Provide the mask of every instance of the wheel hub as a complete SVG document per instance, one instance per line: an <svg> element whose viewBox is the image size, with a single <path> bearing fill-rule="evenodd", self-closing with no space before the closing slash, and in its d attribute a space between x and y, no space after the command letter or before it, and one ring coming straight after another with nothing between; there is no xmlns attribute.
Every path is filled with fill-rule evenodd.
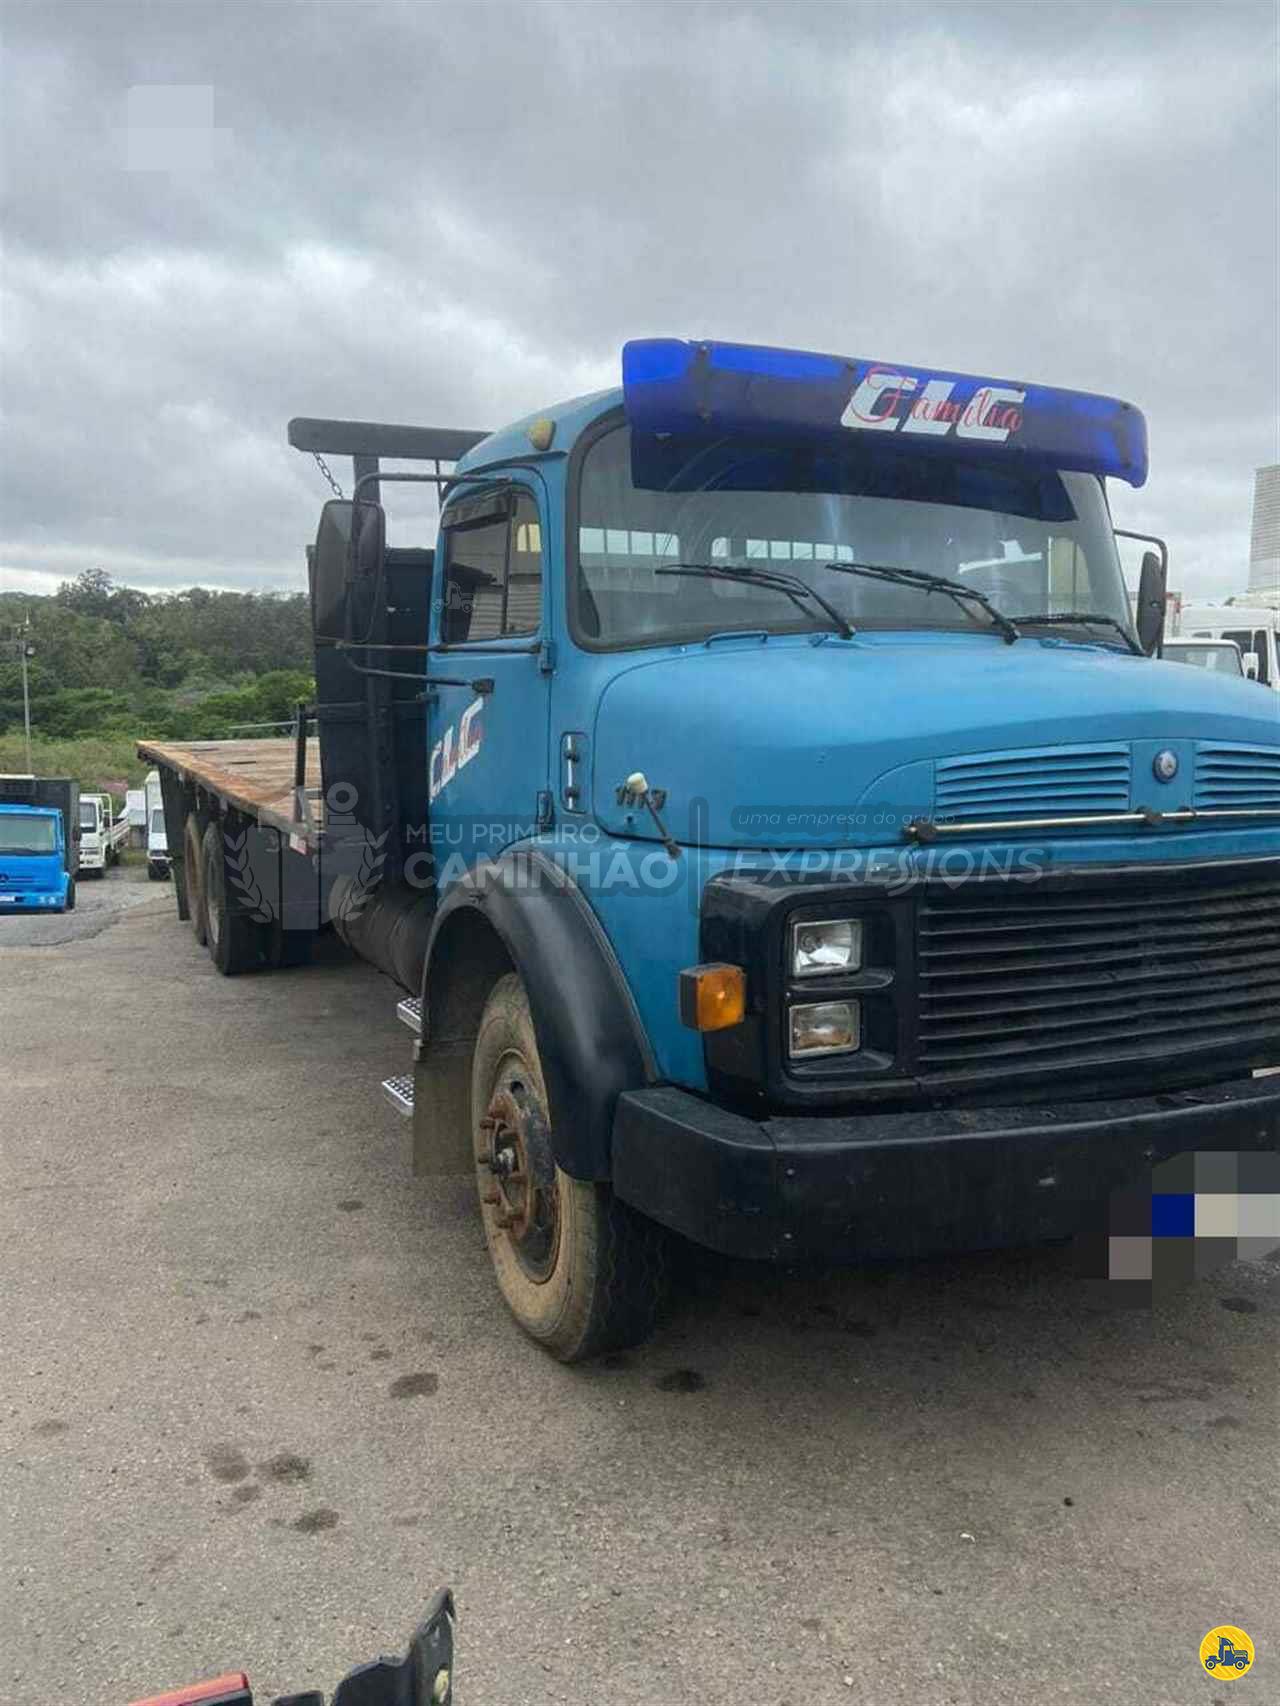
<svg viewBox="0 0 1280 1706"><path fill-rule="evenodd" d="M498 1085L479 1124L480 1144L477 1160L486 1215L508 1238L524 1270L535 1280L546 1280L554 1266L559 1236L559 1199L547 1120L538 1098L526 1078L513 1076Z"/></svg>

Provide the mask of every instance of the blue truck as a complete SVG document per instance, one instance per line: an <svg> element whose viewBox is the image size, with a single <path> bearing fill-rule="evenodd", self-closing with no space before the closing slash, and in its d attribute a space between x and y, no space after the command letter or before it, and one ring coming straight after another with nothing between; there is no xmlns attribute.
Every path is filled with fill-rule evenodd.
<svg viewBox="0 0 1280 1706"><path fill-rule="evenodd" d="M1160 661L1168 555L1148 539L1136 606L1125 592L1106 482L1146 480L1146 427L1136 407L1109 397L912 365L715 342L641 340L624 346L621 387L554 407L494 433L298 418L288 429L295 450L352 460L353 491L326 504L308 557L318 690L287 741L140 746L160 771L178 907L224 974L304 962L317 929L333 928L397 984L413 1057L383 1088L411 1122L418 1172L473 1172L498 1287L520 1326L564 1361L638 1340L655 1319L672 1234L727 1254L770 1261L860 1261L1069 1236L1117 1189L1175 1153L1280 1146L1280 1001L1280 723L1255 687ZM391 544L382 499L392 481L434 484L441 516L429 545Z"/></svg>
<svg viewBox="0 0 1280 1706"><path fill-rule="evenodd" d="M69 779L0 774L0 914L31 911L67 911L75 908L80 825L78 784Z"/></svg>

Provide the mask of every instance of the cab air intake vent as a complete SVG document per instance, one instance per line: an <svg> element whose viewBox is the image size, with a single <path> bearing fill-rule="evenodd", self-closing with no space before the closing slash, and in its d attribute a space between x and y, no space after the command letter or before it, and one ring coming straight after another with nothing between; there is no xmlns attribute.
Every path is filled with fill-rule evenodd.
<svg viewBox="0 0 1280 1706"><path fill-rule="evenodd" d="M1261 747L1244 745L1199 743L1196 754L1194 804L1197 809L1253 809L1280 806L1280 747Z"/></svg>
<svg viewBox="0 0 1280 1706"><path fill-rule="evenodd" d="M1130 806L1131 753L1126 742L1100 745L1019 749L938 760L935 765L935 814L938 822L977 821L1015 817L1058 817L1126 812Z"/></svg>

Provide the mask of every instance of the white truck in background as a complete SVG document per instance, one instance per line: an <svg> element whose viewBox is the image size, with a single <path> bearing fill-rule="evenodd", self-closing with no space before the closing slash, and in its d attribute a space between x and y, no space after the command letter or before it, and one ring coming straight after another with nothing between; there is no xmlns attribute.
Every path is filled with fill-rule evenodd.
<svg viewBox="0 0 1280 1706"><path fill-rule="evenodd" d="M145 848L147 827L145 787L127 790L125 813L129 827L129 847L140 849Z"/></svg>
<svg viewBox="0 0 1280 1706"><path fill-rule="evenodd" d="M1243 658L1239 645L1228 639L1178 637L1165 640L1162 645L1161 656L1166 661L1180 662L1237 678L1245 678Z"/></svg>
<svg viewBox="0 0 1280 1706"><path fill-rule="evenodd" d="M118 863L128 835L127 818L116 818L111 795L104 793L81 793L79 802L80 873L94 872L102 877L112 865Z"/></svg>
<svg viewBox="0 0 1280 1706"><path fill-rule="evenodd" d="M164 880L170 877L171 865L167 837L159 771L153 768L147 775L145 781L147 876L152 880Z"/></svg>
<svg viewBox="0 0 1280 1706"><path fill-rule="evenodd" d="M1228 599L1221 604L1187 603L1176 614L1176 635L1185 640L1207 639L1232 641L1240 648L1246 675L1280 694L1280 595L1255 592Z"/></svg>

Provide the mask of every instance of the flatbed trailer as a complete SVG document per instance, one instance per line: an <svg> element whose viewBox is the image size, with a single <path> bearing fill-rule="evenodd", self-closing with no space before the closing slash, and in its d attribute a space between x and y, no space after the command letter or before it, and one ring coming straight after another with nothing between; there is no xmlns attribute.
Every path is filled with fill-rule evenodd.
<svg viewBox="0 0 1280 1706"><path fill-rule="evenodd" d="M299 805L296 739L263 739L182 743L142 741L138 745L138 755L155 765L163 773L170 771L185 784L219 798L265 828L273 828L286 835L307 840L314 832L313 812ZM302 781L303 799L307 797L307 777L318 777L319 743L310 737L306 744Z"/></svg>
<svg viewBox="0 0 1280 1706"><path fill-rule="evenodd" d="M317 692L287 740L141 744L159 774L178 905L224 975L299 963L327 927L392 979L414 1052L382 1090L412 1125L416 1171L473 1174L498 1288L524 1331L566 1361L643 1338L658 1308L669 1232L735 1257L861 1261L1057 1238L1104 1224L1110 1191L1153 1184L1152 1166L1189 1151L1280 1149L1280 1051L1280 727L1255 686L1160 662L1168 554L1151 539L1134 611L1126 600L1105 481L1146 479L1145 425L1119 399L810 352L647 339L624 350L622 389L568 402L496 432L294 420L294 449L352 461L353 495L326 501L308 561ZM389 545L381 484L406 479L439 484L442 513L430 548Z"/></svg>

